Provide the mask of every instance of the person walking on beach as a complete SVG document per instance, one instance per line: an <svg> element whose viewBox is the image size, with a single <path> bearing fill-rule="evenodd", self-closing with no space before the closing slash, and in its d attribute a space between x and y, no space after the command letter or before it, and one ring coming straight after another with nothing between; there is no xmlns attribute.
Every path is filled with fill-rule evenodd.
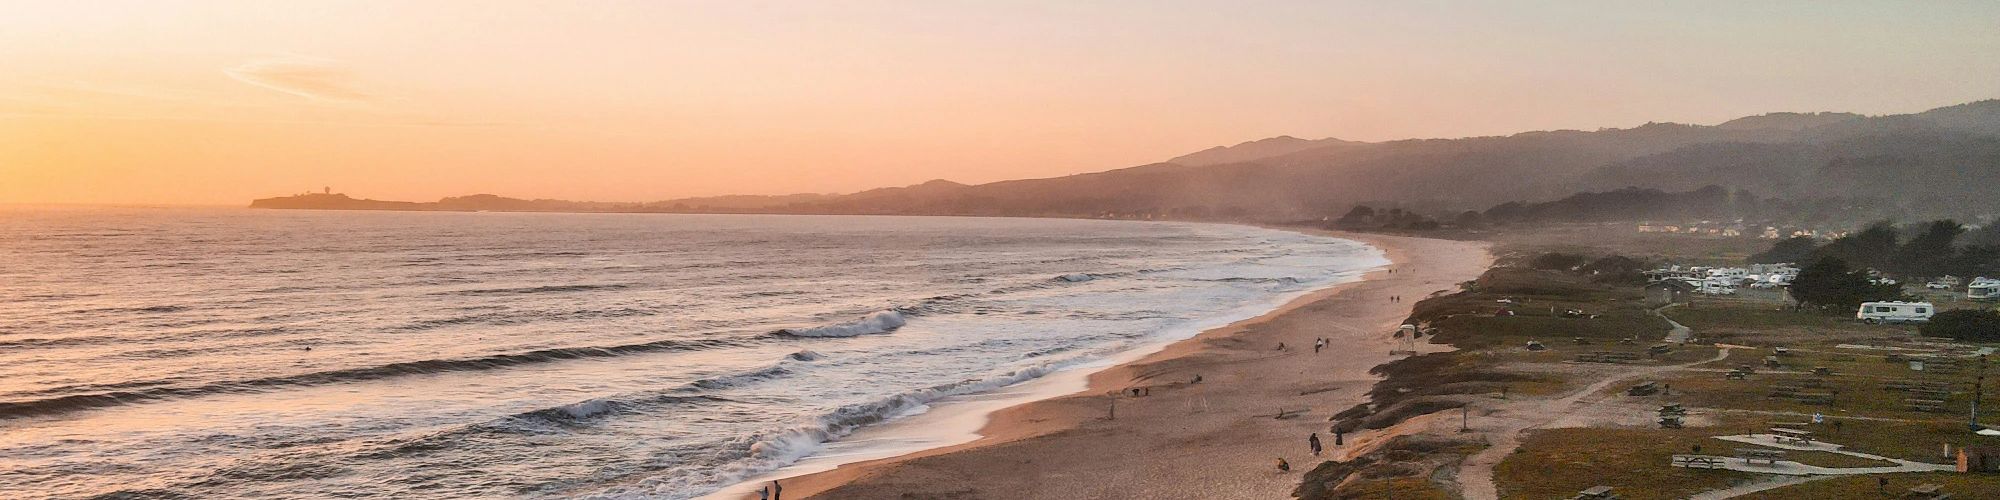
<svg viewBox="0 0 2000 500"><path fill-rule="evenodd" d="M758 492L760 500L770 500L771 492L769 485L759 489Z"/></svg>
<svg viewBox="0 0 2000 500"><path fill-rule="evenodd" d="M778 481L774 480L770 484L771 491L771 500L781 500L782 488Z"/></svg>
<svg viewBox="0 0 2000 500"><path fill-rule="evenodd" d="M1308 440L1310 451L1315 456L1319 456L1322 451L1322 444L1316 433L1311 433Z"/></svg>
<svg viewBox="0 0 2000 500"><path fill-rule="evenodd" d="M1314 353L1318 354L1326 344L1326 340L1324 338L1320 338L1315 341L1314 347Z"/></svg>

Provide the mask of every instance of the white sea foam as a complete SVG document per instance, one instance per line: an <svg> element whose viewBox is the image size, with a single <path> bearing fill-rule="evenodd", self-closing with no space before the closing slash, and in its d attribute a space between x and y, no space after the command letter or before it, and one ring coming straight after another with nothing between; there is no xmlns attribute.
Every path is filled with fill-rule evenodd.
<svg viewBox="0 0 2000 500"><path fill-rule="evenodd" d="M780 330L783 334L800 337L851 337L860 335L886 333L906 325L906 320L900 312L889 310L874 312L855 321L823 326L804 328L791 328Z"/></svg>

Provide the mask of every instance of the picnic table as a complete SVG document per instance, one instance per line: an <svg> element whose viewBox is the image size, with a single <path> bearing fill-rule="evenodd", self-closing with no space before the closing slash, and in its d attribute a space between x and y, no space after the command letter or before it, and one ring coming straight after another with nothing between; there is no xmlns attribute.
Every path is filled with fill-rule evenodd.
<svg viewBox="0 0 2000 500"><path fill-rule="evenodd" d="M1628 389L1627 394L1630 396L1645 396L1657 393L1659 389L1657 382L1651 381L1648 381L1635 385Z"/></svg>
<svg viewBox="0 0 2000 500"><path fill-rule="evenodd" d="M1949 499L1952 495L1944 493L1940 493L1941 486L1937 484L1931 484L1927 483L1909 489L1902 497L1905 498L1931 500L1942 500Z"/></svg>
<svg viewBox="0 0 2000 500"><path fill-rule="evenodd" d="M1754 461L1761 460L1766 461L1768 465L1775 466L1775 462L1784 458L1785 452L1781 450L1738 448L1736 451L1738 457L1744 460L1746 464L1754 464Z"/></svg>
<svg viewBox="0 0 2000 500"><path fill-rule="evenodd" d="M1744 380L1747 378L1748 372L1739 369L1730 371L1724 376L1729 380Z"/></svg>
<svg viewBox="0 0 2000 500"><path fill-rule="evenodd" d="M1769 429L1774 433L1774 441L1784 443L1804 446L1811 445L1813 439L1810 431L1777 427L1773 427Z"/></svg>
<svg viewBox="0 0 2000 500"><path fill-rule="evenodd" d="M1575 500L1614 500L1618 498L1612 491L1613 487L1599 485L1582 491L1572 499Z"/></svg>
<svg viewBox="0 0 2000 500"><path fill-rule="evenodd" d="M1671 460L1670 465L1678 467L1708 469L1721 469L1725 468L1724 461L1719 457L1699 455L1674 455Z"/></svg>

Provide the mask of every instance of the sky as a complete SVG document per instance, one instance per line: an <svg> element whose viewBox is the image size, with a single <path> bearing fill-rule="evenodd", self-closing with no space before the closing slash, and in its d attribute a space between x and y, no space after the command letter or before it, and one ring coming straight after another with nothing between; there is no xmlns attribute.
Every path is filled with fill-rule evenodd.
<svg viewBox="0 0 2000 500"><path fill-rule="evenodd" d="M971 183L1097 171L1152 163L1204 148L1281 135L1369 140L1498 135L1530 130L1628 127L1654 121L1709 124L1772 111L1911 112L2000 96L2000 2L1238 1L638 1L0 0L0 203L246 204L249 200L329 187L358 197L422 201L473 193L599 201L648 201L700 195L841 192L943 179Z"/></svg>

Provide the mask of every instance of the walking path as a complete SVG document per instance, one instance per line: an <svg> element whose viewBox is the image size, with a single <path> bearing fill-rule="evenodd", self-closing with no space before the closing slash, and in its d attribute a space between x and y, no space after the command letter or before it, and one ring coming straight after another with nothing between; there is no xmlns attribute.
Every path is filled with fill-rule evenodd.
<svg viewBox="0 0 2000 500"><path fill-rule="evenodd" d="M1752 481L1726 488L1699 493L1689 497L1690 500L1722 500L1758 492L1829 478L1833 476L1768 476L1763 479Z"/></svg>
<svg viewBox="0 0 2000 500"><path fill-rule="evenodd" d="M1729 356L1731 349L1724 346L1713 358L1682 364L1641 368L1608 377L1559 400L1533 403L1531 407L1515 413L1531 416L1527 418L1486 419L1501 422L1499 428L1487 431L1491 446L1467 458L1461 467L1458 476L1464 498L1472 500L1494 500L1498 498L1497 486L1493 477L1494 467L1520 447L1520 432L1547 425L1575 412L1576 406L1586 398L1598 393L1611 385L1660 373L1723 360Z"/></svg>
<svg viewBox="0 0 2000 500"><path fill-rule="evenodd" d="M1661 313L1666 309L1678 304L1669 304L1651 310L1652 314L1668 322L1672 328L1665 338L1665 342L1680 344L1688 342L1691 337L1691 329L1673 320Z"/></svg>
<svg viewBox="0 0 2000 500"><path fill-rule="evenodd" d="M1827 468L1782 461L1777 462L1784 470L1758 470L1753 465L1751 469L1731 469L1780 474L1802 474L1825 475L1864 474L1910 472L1955 471L1956 466L1918 462L1844 450L1842 446L1823 442L1814 442L1804 445L1779 443L1775 434L1750 434L1748 435L1717 436L1716 439L1796 451L1820 451L1873 460L1897 463L1896 467ZM1786 463L1796 465L1787 467Z"/></svg>
<svg viewBox="0 0 2000 500"><path fill-rule="evenodd" d="M1867 459L1897 463L1895 467L1857 467L1835 468L1808 465L1793 461L1779 461L1756 465L1744 459L1732 457L1708 456L1720 460L1723 469L1773 475L1761 480L1696 494L1690 499L1719 500L1841 475L1950 471L1955 471L1955 466L1917 462L1843 450L1841 445L1819 442L1803 445L1779 443L1776 435L1764 434L1717 436L1716 439L1796 451L1814 451L1834 453Z"/></svg>

